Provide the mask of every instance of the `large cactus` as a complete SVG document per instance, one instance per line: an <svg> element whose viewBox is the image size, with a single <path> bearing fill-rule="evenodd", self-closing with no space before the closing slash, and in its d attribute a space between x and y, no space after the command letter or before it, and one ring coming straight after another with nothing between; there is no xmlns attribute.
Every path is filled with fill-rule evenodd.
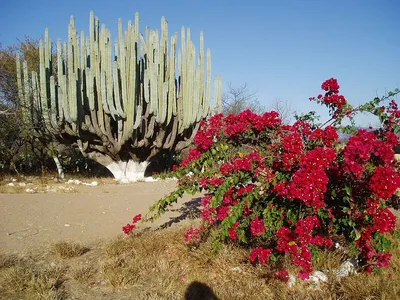
<svg viewBox="0 0 400 300"><path fill-rule="evenodd" d="M119 181L134 181L144 176L144 172L150 160L162 150L179 151L189 146L201 120L207 117L213 112L220 110L222 98L222 79L216 76L213 110L210 110L211 86L211 54L209 48L205 60L203 32L200 36L200 50L197 57L195 47L190 36L190 29L181 28L181 50L177 53L178 33L172 36L170 42L168 36L168 24L163 16L161 20L161 37L157 30L151 30L147 27L144 36L139 32L139 16L136 12L134 25L130 20L124 33L121 19L118 25L118 39L112 44L110 32L103 24L100 28L99 19L90 12L90 34L86 37L83 31L78 36L72 16L70 20L67 44L58 39L56 56L52 50L52 42L46 29L44 41L40 41L40 74L33 71L29 74L26 65L17 60L19 94L23 103L32 103L34 109L29 117L35 122L43 122L49 133L61 142L76 144L84 155L106 166Z"/></svg>

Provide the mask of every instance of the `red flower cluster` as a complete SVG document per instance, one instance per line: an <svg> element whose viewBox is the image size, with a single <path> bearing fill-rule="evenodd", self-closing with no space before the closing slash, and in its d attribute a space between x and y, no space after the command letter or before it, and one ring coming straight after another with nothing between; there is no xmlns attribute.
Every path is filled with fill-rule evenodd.
<svg viewBox="0 0 400 300"><path fill-rule="evenodd" d="M213 186L215 188L219 186L224 183L224 179L219 177L210 177L212 178L202 177L204 178L200 179L199 184L203 187L201 188L206 188L208 184L209 185Z"/></svg>
<svg viewBox="0 0 400 300"><path fill-rule="evenodd" d="M281 269L283 270L274 273L274 275L275 277L280 279L286 283L289 281L289 274L287 270L285 269Z"/></svg>
<svg viewBox="0 0 400 300"><path fill-rule="evenodd" d="M325 171L321 168L317 168L314 170L310 170L305 168L301 168L293 174L292 180L286 187L284 191L281 195L283 195L290 199L298 199L304 202L304 204L310 207L314 207L318 208L326 206L325 200L325 194L327 190L329 179Z"/></svg>
<svg viewBox="0 0 400 300"><path fill-rule="evenodd" d="M229 216L230 207L228 206L219 206L217 209L217 219L220 221L224 220L225 218Z"/></svg>
<svg viewBox="0 0 400 300"><path fill-rule="evenodd" d="M310 141L319 142L323 145L327 147L332 148L339 138L339 136L335 128L331 126L327 126L326 128L322 130L323 129L318 128L308 134L309 139Z"/></svg>
<svg viewBox="0 0 400 300"><path fill-rule="evenodd" d="M254 236L258 236L263 234L266 231L265 228L264 220L257 217L255 217L250 223L251 232Z"/></svg>
<svg viewBox="0 0 400 300"><path fill-rule="evenodd" d="M385 199L385 200L391 198L394 193L400 186L400 177L397 172L394 171L393 168L383 167L379 167L375 169L375 170L371 178L370 183L370 188L374 195L378 198Z"/></svg>
<svg viewBox="0 0 400 300"><path fill-rule="evenodd" d="M260 263L261 264L266 264L269 259L272 253L272 250L270 249L265 249L261 247L256 247L258 248L253 249L250 256L250 260L251 262L255 262L258 258L258 260Z"/></svg>
<svg viewBox="0 0 400 300"><path fill-rule="evenodd" d="M194 139L194 141L196 148L190 150L187 158L183 160L182 165L183 167L187 167L189 163L197 159L215 143L215 141L221 140L225 138L233 138L240 140L241 136L244 136L250 132L258 133L259 132L271 128L277 128L282 124L278 113L274 111L268 112L261 116L254 113L249 110L247 110L237 115L232 114L224 118L222 114L215 115L206 121L202 121L200 127Z"/></svg>
<svg viewBox="0 0 400 300"><path fill-rule="evenodd" d="M201 217L203 221L210 225L216 222L216 211L214 208L210 207L210 201L212 197L212 195L207 195L201 199L202 210L200 211Z"/></svg>
<svg viewBox="0 0 400 300"><path fill-rule="evenodd" d="M202 154L199 149L195 148L190 150L188 156L182 161L181 165L182 167L186 167L190 164L189 163L199 158L201 155Z"/></svg>
<svg viewBox="0 0 400 300"><path fill-rule="evenodd" d="M201 227L199 228L189 228L185 234L185 242L187 243L196 242L198 243L201 239L201 234L205 229L205 227Z"/></svg>
<svg viewBox="0 0 400 300"><path fill-rule="evenodd" d="M329 169L332 165L337 156L336 151L332 149L320 147L317 147L312 150L311 150L305 155L303 157L300 163L301 167L312 171L318 169L325 170Z"/></svg>
<svg viewBox="0 0 400 300"><path fill-rule="evenodd" d="M322 89L329 93L334 94L335 94L339 93L339 89L340 87L338 83L337 79L333 78L331 78L322 83L321 88Z"/></svg>
<svg viewBox="0 0 400 300"><path fill-rule="evenodd" d="M344 155L345 163L344 168L346 173L353 174L357 179L361 179L364 173L364 165L373 158L378 159L386 166L392 169L394 162L394 156L393 145L396 141L396 138L390 133L386 135L387 139L384 141L380 140L378 136L375 132L370 132L366 130L359 130L357 135L351 137L348 142L344 150Z"/></svg>
<svg viewBox="0 0 400 300"><path fill-rule="evenodd" d="M227 163L223 163L220 167L220 170L223 176L227 175L233 171L233 167L231 163L225 162Z"/></svg>
<svg viewBox="0 0 400 300"><path fill-rule="evenodd" d="M237 238L237 230L236 232L238 225L239 227L239 223L237 222L235 222L231 228L230 227L228 231L229 235L229 238L233 239L231 240L236 240Z"/></svg>
<svg viewBox="0 0 400 300"><path fill-rule="evenodd" d="M129 224L129 223L125 226L122 227L123 232L127 235L130 235L132 232L136 227L136 223L143 219L141 214L137 214L133 219L132 224Z"/></svg>
<svg viewBox="0 0 400 300"><path fill-rule="evenodd" d="M335 111L334 115L336 115L341 112L343 107L347 104L347 102L344 96L340 95L339 94L339 90L340 86L335 78L331 78L322 83L321 88L326 91L326 92L324 96L320 94L317 98L313 97L310 98L311 101L316 101L320 103L324 104L331 108Z"/></svg>
<svg viewBox="0 0 400 300"><path fill-rule="evenodd" d="M375 251L371 245L372 236L372 232L368 230L364 230L366 231L361 232L361 238L354 242L358 247L360 251L363 258L365 258L367 264L365 268L367 272L372 272L372 266L382 267L386 267L390 265L391 257L391 253L383 253Z"/></svg>
<svg viewBox="0 0 400 300"><path fill-rule="evenodd" d="M276 250L290 255L292 262L296 265L302 268L299 276L304 279L308 278L308 274L311 272L312 260L311 252L308 245L315 245L330 248L333 246L333 241L327 237L319 235L313 235L313 230L318 228L321 226L321 222L317 216L307 216L306 218L298 221L295 225L295 230L291 231L288 227L283 226L276 232L277 239L278 237Z"/></svg>
<svg viewBox="0 0 400 300"><path fill-rule="evenodd" d="M370 215L372 215L374 224L368 227L368 229L372 232L378 232L382 233L391 232L396 228L396 217L388 208L382 209L383 208L378 208Z"/></svg>
<svg viewBox="0 0 400 300"><path fill-rule="evenodd" d="M400 123L400 111L398 110L398 106L396 102L393 99L389 104L388 108L386 110L387 119L386 121L385 128L387 131L391 131L391 129L399 125ZM385 110L384 106L383 109Z"/></svg>

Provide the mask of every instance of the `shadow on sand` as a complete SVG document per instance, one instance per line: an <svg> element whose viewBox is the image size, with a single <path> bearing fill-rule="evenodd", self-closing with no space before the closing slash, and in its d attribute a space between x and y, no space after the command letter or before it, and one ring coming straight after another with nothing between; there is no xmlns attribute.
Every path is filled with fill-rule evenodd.
<svg viewBox="0 0 400 300"><path fill-rule="evenodd" d="M184 203L179 209L171 209L168 211L173 212L178 212L181 214L180 215L176 217L172 217L170 221L167 222L160 226L161 230L169 227L176 223L178 223L184 220L189 219L196 219L200 217L201 196L197 198L193 198L193 199L189 201Z"/></svg>

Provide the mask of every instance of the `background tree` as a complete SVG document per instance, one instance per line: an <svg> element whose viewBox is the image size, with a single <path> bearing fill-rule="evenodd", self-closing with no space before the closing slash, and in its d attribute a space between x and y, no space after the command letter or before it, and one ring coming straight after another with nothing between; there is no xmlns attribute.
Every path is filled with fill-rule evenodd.
<svg viewBox="0 0 400 300"><path fill-rule="evenodd" d="M291 107L290 103L286 100L284 100L277 98L279 99L275 99L269 107L268 110L278 112L283 123L285 124L289 124L292 120L293 117L294 119L294 111Z"/></svg>
<svg viewBox="0 0 400 300"><path fill-rule="evenodd" d="M295 120L298 121L303 121L309 123L312 130L314 130L322 126L322 123L320 123L320 117L315 111L311 111L307 113L301 113L299 114L295 113L294 116Z"/></svg>
<svg viewBox="0 0 400 300"><path fill-rule="evenodd" d="M23 42L4 48L0 44L0 121L2 125L0 129L0 150L1 154L0 158L3 171L16 170L16 162L18 154L24 147L25 141L23 134L26 124L23 124L21 116L21 109L18 97L17 79L17 75L15 66L17 53L24 57L32 69L38 68L39 64L37 43L27 37ZM34 61L36 56L36 66Z"/></svg>
<svg viewBox="0 0 400 300"><path fill-rule="evenodd" d="M257 96L257 92L250 91L249 86L245 83L236 87L232 83L228 83L227 91L223 94L222 103L222 113L225 115L234 114L238 114L243 111L249 109L254 112L261 113L265 112L265 108L258 100Z"/></svg>
<svg viewBox="0 0 400 300"><path fill-rule="evenodd" d="M21 57L26 63L26 65L30 70L38 72L40 64L39 53L39 42L26 36L24 40L5 48L0 45L0 124L3 124L0 128L0 169L4 172L24 172L33 173L38 171L45 172L47 168L53 169L56 164L60 176L62 177L64 173L59 160L60 150L66 150L65 147L61 148L58 144L53 142L47 135L43 134L45 130L43 123L39 122L33 123L31 118L23 118L23 111L28 111L33 114L33 107L30 102L25 103L21 102L18 94L16 60L17 56Z"/></svg>
<svg viewBox="0 0 400 300"><path fill-rule="evenodd" d="M234 114L238 114L243 111L249 109L253 112L258 114L262 114L267 111L275 111L279 113L282 119L283 123L288 124L291 120L294 114L289 102L284 100L278 99L274 101L267 107L261 104L258 100L257 96L257 92L252 92L249 87L247 83L238 86L234 86L232 83L228 83L227 91L223 94L222 103L223 107L222 111L224 115Z"/></svg>

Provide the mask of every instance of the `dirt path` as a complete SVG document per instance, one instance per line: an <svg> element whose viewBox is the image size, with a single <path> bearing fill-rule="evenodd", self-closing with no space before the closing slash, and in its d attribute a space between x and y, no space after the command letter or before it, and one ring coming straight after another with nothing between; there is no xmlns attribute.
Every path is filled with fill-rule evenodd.
<svg viewBox="0 0 400 300"><path fill-rule="evenodd" d="M87 243L100 239L114 237L122 233L121 227L131 221L133 216L140 213L146 214L150 205L174 189L176 181L161 181L159 182L142 182L124 185L112 184L99 185L95 187L85 186L74 186L78 193L66 194L0 194L0 252L24 252L59 240L76 241ZM158 226L168 223L180 222L183 215L195 213L197 204L196 197L186 196L179 204L174 206L174 210L161 218L152 226ZM148 225L140 223L139 227L148 227Z"/></svg>

